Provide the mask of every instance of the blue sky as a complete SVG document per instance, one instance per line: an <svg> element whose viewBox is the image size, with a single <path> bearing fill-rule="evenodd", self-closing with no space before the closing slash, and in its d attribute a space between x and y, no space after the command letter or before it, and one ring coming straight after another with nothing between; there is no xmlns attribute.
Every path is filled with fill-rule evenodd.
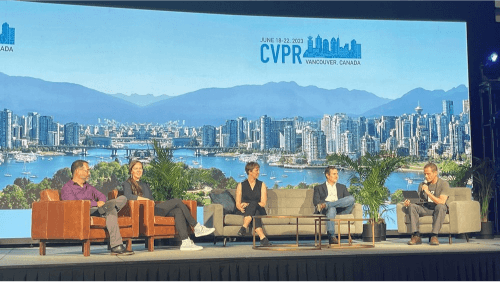
<svg viewBox="0 0 500 282"><path fill-rule="evenodd" d="M16 29L16 41L12 52L0 53L1 72L14 76L29 76L51 81L76 83L106 93L178 95L204 88L219 87L229 87L247 84L263 84L273 81L294 81L303 86L312 85L327 89L344 88L366 90L381 97L394 99L417 87L433 90L438 89L448 90L461 84L468 85L466 30L466 23L439 22L318 19L238 16L170 12L4 1L0 5L0 24L6 22ZM305 41L300 45L303 53L307 47L307 36L318 36L329 39L339 36L342 46L354 39L362 46L361 66L306 65L304 57L301 64L262 63L260 59L261 37L299 38Z"/></svg>

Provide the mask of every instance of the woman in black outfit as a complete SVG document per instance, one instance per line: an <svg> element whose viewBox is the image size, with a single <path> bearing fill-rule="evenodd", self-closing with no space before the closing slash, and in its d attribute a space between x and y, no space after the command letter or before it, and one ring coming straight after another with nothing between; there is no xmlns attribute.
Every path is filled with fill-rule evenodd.
<svg viewBox="0 0 500 282"><path fill-rule="evenodd" d="M246 232L246 230L252 221L252 216L261 215L267 215L267 214L264 208L267 201L267 188L265 184L257 179L260 173L260 167L258 163L254 162L250 162L245 165L245 170L248 176L246 180L238 184L236 191L236 207L238 211L236 213L244 216L244 222L238 233L239 236L243 236ZM259 218L255 218L255 231L260 238L260 244L263 246L268 246L272 245L264 233L262 227L262 220Z"/></svg>
<svg viewBox="0 0 500 282"><path fill-rule="evenodd" d="M214 232L216 228L208 228L198 223L192 216L187 206L179 199L173 199L156 204L154 212L155 216L171 216L175 218L175 226L180 238L183 240L180 249L181 251L196 250L200 250L204 248L195 244L189 237L187 224L194 228L195 235L196 237L208 235ZM130 200L154 200L150 187L147 183L140 181L143 173L143 166L141 162L137 160L132 160L129 165L129 173L130 177L124 182L122 184L124 195Z"/></svg>

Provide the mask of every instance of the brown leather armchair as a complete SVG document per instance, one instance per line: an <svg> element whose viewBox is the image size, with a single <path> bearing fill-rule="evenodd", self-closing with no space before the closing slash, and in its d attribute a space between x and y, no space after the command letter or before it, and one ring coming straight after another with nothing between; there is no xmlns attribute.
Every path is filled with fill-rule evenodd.
<svg viewBox="0 0 500 282"><path fill-rule="evenodd" d="M145 246L150 252L154 251L154 240L159 239L174 238L178 233L175 228L175 221L174 217L154 216L155 202L151 200L138 200L139 208L139 237L145 239ZM187 206L195 220L197 219L197 202L192 200L183 200L183 203ZM112 199L117 197L121 191L113 190L108 193L108 199Z"/></svg>
<svg viewBox="0 0 500 282"><path fill-rule="evenodd" d="M106 219L102 217L90 216L90 210L91 206L89 200L79 200L61 201L59 191L47 189L40 192L40 202L33 202L32 211L32 240L40 240L40 255L46 255L46 243L49 241L82 241L82 249L84 256L90 256L90 242L104 242L109 240L109 235L106 229ZM135 201L128 201L128 204L118 213L118 221L121 235L127 246L127 250L132 250L131 239L139 236L139 204Z"/></svg>

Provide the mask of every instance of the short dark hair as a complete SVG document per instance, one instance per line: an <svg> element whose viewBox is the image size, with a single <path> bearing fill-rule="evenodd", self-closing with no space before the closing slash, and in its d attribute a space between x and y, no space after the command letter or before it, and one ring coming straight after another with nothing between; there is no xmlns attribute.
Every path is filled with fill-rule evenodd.
<svg viewBox="0 0 500 282"><path fill-rule="evenodd" d="M327 166L324 173L325 175L325 176L329 174L331 170L336 170L338 169L334 166Z"/></svg>
<svg viewBox="0 0 500 282"><path fill-rule="evenodd" d="M434 172L438 171L438 169L436 165L437 164L432 163L428 163L424 166L424 170L428 168L432 168L430 169Z"/></svg>
<svg viewBox="0 0 500 282"><path fill-rule="evenodd" d="M245 171L248 176L248 173L254 169L254 168L259 167L260 169L260 165L256 162L248 162L245 166Z"/></svg>
<svg viewBox="0 0 500 282"><path fill-rule="evenodd" d="M88 166L88 162L84 160L77 160L73 162L71 166L71 172L73 176L74 174L74 172L78 169L84 166L84 164L87 164Z"/></svg>

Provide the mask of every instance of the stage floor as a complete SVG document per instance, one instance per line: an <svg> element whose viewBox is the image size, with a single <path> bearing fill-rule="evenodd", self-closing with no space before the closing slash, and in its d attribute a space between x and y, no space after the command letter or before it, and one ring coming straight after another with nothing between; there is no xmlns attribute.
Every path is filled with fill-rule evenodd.
<svg viewBox="0 0 500 282"><path fill-rule="evenodd" d="M293 251L263 250L253 250L251 242L228 242L225 248L220 241L215 245L211 243L197 243L205 248L200 251L180 251L178 246L156 246L154 252L148 252L142 243L132 244L136 255L126 256L118 256L110 255L106 245L91 245L91 253L90 257L84 257L79 246L47 246L46 255L40 257L38 247L0 248L0 268L27 266L43 266L67 264L80 265L102 263L146 262L144 261L161 262L191 260L220 260L265 258L304 257L340 256L387 255L403 256L411 254L431 254L435 253L451 255L455 253L466 253L477 254L483 252L500 252L500 238L486 240L472 239L467 243L465 239L453 239L453 243L448 245L448 237L439 237L440 246L432 246L427 243L427 238L423 238L423 244L415 246L406 245L409 238L389 238L383 242L377 242L374 248L350 249L334 249L324 248L320 250L297 250ZM294 243L294 241L283 241L271 240L276 244ZM303 243L313 245L315 241L299 241ZM355 239L354 243L368 244ZM323 244L327 244L327 240L322 240ZM347 243L346 239L341 241Z"/></svg>

